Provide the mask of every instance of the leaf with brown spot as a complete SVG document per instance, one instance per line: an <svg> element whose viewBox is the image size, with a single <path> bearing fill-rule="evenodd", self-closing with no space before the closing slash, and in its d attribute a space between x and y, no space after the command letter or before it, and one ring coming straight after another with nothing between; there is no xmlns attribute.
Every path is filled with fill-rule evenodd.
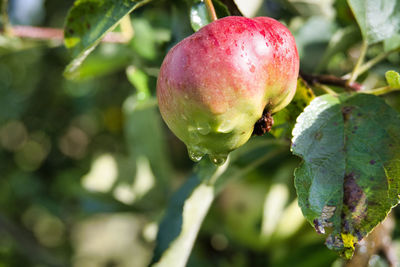
<svg viewBox="0 0 400 267"><path fill-rule="evenodd" d="M343 94L337 97L329 95L321 96L313 100L310 104L298 118L293 132L292 151L303 159L303 163L295 172L295 184L299 198L299 204L304 215L319 233L328 233L326 245L346 258L351 257L354 251L354 245L370 232L380 222L385 218L390 209L398 203L400 190L400 115L380 98L372 95L360 94L353 95ZM336 207L331 209L327 214L327 207Z"/></svg>

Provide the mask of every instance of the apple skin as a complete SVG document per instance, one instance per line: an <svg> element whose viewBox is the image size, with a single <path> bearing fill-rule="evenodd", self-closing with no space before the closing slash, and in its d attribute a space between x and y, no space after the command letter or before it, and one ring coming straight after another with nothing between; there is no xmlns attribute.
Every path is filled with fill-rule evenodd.
<svg viewBox="0 0 400 267"><path fill-rule="evenodd" d="M295 93L299 67L299 58L294 38L288 29L279 22L271 18L265 17L250 18L230 16L215 21L205 26L173 47L166 56L161 67L157 83L157 96L162 117L173 133L187 145L191 158L196 161L201 159L204 154L209 154L214 163L222 163L227 154L245 143L251 137L255 122L261 118L264 108L273 113L285 107L292 99Z"/></svg>

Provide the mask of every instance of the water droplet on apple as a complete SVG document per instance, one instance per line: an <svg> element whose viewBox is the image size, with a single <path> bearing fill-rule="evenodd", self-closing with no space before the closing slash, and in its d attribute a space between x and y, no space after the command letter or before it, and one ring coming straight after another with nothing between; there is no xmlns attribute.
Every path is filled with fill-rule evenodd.
<svg viewBox="0 0 400 267"><path fill-rule="evenodd" d="M216 132L221 133L228 133L232 131L235 125L230 121L232 120L224 120L218 127L216 130Z"/></svg>
<svg viewBox="0 0 400 267"><path fill-rule="evenodd" d="M198 123L197 130L201 135L205 135L209 134L211 130L211 126L206 122L202 122L204 123Z"/></svg>
<svg viewBox="0 0 400 267"><path fill-rule="evenodd" d="M204 153L197 148L193 147L188 147L188 153L191 160L195 162L199 162L202 158L204 155Z"/></svg>
<svg viewBox="0 0 400 267"><path fill-rule="evenodd" d="M227 159L228 155L226 154L222 154L220 155L209 155L209 157L213 164L217 165L221 166L220 165L224 164Z"/></svg>

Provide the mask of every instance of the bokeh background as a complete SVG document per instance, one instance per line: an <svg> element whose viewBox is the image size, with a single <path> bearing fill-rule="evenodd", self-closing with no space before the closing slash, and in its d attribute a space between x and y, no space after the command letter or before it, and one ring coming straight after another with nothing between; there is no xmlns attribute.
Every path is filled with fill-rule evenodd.
<svg viewBox="0 0 400 267"><path fill-rule="evenodd" d="M71 58L64 46L59 41L37 41L0 34L0 267L12 266L137 267L147 266L152 256L158 225L164 213L168 200L191 173L194 165L189 159L184 145L171 134L159 115L155 98L155 87L158 70L164 56L173 45L192 33L187 3L183 0L165 1L158 0L137 10L131 16L135 36L126 44L102 43L84 63L77 79L72 81L63 78L63 71ZM286 151L243 177L228 184L216 200L205 220L187 266L341 266L342 262L335 253L324 247L324 239L305 221L298 206L293 181L293 172L300 160L291 155L288 145ZM271 16L287 24L295 36L301 58L301 70L311 73L327 73L342 75L350 71L359 54L361 36L355 21L345 0L242 0L236 2L246 16ZM68 10L73 4L73 0L9 0L9 16L12 24L62 28ZM360 78L371 88L384 84L383 73L390 68L399 71L400 56L394 54ZM391 94L386 98L395 109L400 110L400 94ZM370 266L389 266L380 256L376 255L370 260ZM369 50L368 58L382 52L379 44ZM394 231L394 247L400 247L399 230ZM268 134L264 139L273 139Z"/></svg>

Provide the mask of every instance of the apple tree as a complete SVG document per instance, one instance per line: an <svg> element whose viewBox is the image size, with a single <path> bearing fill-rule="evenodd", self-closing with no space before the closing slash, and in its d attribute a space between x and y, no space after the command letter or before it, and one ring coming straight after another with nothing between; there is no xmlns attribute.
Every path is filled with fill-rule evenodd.
<svg viewBox="0 0 400 267"><path fill-rule="evenodd" d="M153 246L147 263L151 266L254 266L322 266L333 263L337 266L372 266L374 260L386 266L395 266L396 260L394 249L398 233L393 231L400 192L400 2L396 0L281 1L185 0L75 0L65 17L63 31L47 29L32 35L8 21L7 2L3 5L1 45L6 52L36 45L37 40L62 40L70 55L60 79L76 83L91 83L99 77L115 75L115 86L111 82L112 92L119 92L118 83L123 78L135 91L121 96L120 118L121 130L118 143L127 156L117 162L128 172L133 170L145 188L148 176L153 179L147 190L121 189L116 182L107 196L123 203L114 209L135 212L154 222L157 233L150 242ZM312 252L314 239L328 248L316 249L314 262L301 261L303 250L290 247L298 246ZM227 235L237 247L245 247L252 253L236 254L225 250L228 242ZM211 243L218 260L207 259L209 249L203 239L212 234ZM110 139L102 138L101 151L111 149L102 143ZM114 98L111 92L105 101Z"/></svg>

